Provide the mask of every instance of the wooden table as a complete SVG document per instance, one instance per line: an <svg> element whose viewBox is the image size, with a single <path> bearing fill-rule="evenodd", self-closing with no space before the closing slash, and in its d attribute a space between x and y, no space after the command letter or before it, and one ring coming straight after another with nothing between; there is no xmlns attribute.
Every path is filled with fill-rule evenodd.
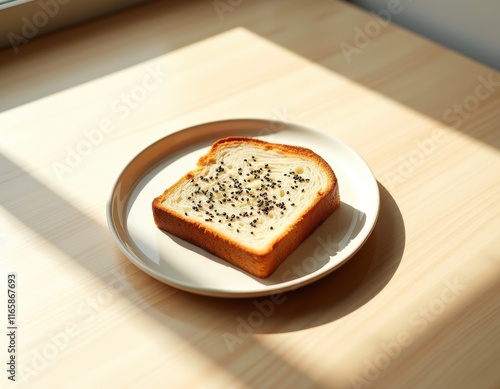
<svg viewBox="0 0 500 389"><path fill-rule="evenodd" d="M500 386L500 252L500 74L341 1L228 2L217 12L212 1L154 3L45 37L0 54L0 226L2 331L7 331L1 342L2 387L59 388L492 388ZM380 217L371 236L359 252L341 268L316 283L284 295L261 324L248 326L250 316L269 298L223 299L195 295L166 286L137 269L119 250L107 228L105 206L114 180L129 160L150 143L180 129L203 122L240 116L291 120L317 128L342 140L360 153L376 175L381 193ZM15 273L16 308L14 330L8 329L8 274ZM8 381L5 365L11 355L16 355L16 384ZM239 340L230 348L225 340L229 333ZM11 337L17 346L15 354L7 353Z"/></svg>

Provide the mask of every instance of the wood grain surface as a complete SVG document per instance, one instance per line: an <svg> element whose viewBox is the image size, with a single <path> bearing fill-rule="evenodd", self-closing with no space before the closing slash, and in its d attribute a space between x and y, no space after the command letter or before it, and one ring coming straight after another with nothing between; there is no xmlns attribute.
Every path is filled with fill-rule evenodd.
<svg viewBox="0 0 500 389"><path fill-rule="evenodd" d="M500 388L500 92L500 73L415 35L342 1L283 1L174 1L153 3L21 44L17 54L11 49L0 52L0 279L5 291L0 299L2 331L7 331L7 276L16 273L16 382L10 382L5 367L9 357L7 335L0 341L1 387L68 388ZM240 117L256 117L299 122L333 135L359 152L375 173L381 194L380 216L373 233L357 254L337 271L315 283L276 298L240 299L210 298L183 292L158 282L132 265L118 248L108 230L105 209L112 186L118 174L139 151L168 134L205 121Z"/></svg>

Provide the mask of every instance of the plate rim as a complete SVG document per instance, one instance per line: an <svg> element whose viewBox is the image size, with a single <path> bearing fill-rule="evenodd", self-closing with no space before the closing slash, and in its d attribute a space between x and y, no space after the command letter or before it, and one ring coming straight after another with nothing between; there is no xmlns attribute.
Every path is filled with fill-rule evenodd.
<svg viewBox="0 0 500 389"><path fill-rule="evenodd" d="M115 243L128 260L148 275L169 286L188 292L211 297L238 298L260 297L278 294L297 289L310 284L330 274L351 259L367 241L374 229L380 213L380 192L375 175L366 161L358 152L343 141L328 133L319 129L293 121L285 120L278 120L282 124L295 130L310 132L330 139L349 151L359 160L369 174L374 191L372 199L375 203L372 222L367 229L362 228L360 232L365 231L364 235L353 251L337 264L314 276L301 281L306 276L276 284L267 285L264 289L256 291L230 291L204 287L194 287L186 284L181 281L172 281L164 274L148 266L129 249L116 229L113 214L113 200L124 175L129 167L143 154L168 138L183 132L195 131L199 128L224 124L248 122L259 123L265 126L273 119L257 117L231 118L200 123L171 132L146 146L134 155L120 170L112 185L106 203L106 215L108 227L114 239ZM172 154L170 153L162 158L160 162L154 163L141 173L127 193L124 203L126 209L131 195L141 180ZM235 132L244 130L235 127ZM271 134L280 132L271 130ZM122 228L127 231L126 225Z"/></svg>

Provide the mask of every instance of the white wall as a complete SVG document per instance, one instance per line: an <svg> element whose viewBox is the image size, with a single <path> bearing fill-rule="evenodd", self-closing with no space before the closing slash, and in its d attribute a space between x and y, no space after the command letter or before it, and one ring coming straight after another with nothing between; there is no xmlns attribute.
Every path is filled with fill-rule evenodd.
<svg viewBox="0 0 500 389"><path fill-rule="evenodd" d="M391 14L391 20L419 34L498 70L500 69L500 0L349 0L362 7L375 12L393 10L398 10L401 12Z"/></svg>

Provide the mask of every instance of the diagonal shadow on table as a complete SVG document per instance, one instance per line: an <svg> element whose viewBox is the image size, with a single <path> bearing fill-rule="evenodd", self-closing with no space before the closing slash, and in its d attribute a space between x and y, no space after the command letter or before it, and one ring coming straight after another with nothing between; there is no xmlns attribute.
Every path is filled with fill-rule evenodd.
<svg viewBox="0 0 500 389"><path fill-rule="evenodd" d="M305 2L297 0L293 2L244 2L223 18L219 18L211 3L204 0L192 0L188 2L172 1L151 3L54 34L42 37L20 47L18 55L11 49L0 50L0 85L15 86L10 92L0 97L0 112L118 71L235 28L244 28L273 43L352 81L424 115L494 147L500 148L500 140L493 131L480 131L474 118L481 117L481 123L487 125L500 121L498 106L498 72L450 51L441 57L442 47L399 28L399 36L392 36L395 26L389 23L360 47L356 46L356 28L363 29L380 22L366 11L347 2ZM316 110L333 108L343 96L332 95L332 99L315 105L305 114L313 114ZM32 67L40 58L51 60L55 65L40 72L33 72ZM191 16L197 13L208 15L181 26L177 18ZM161 34L147 23L152 18L163 20ZM72 56L66 55L67 45L80 48L79 53ZM453 65L456 61L462 71L457 75ZM408 37L408 44L402 45L399 40ZM396 39L397 50L389 43ZM2 74L10 74L10 79L2 79ZM165 33L169 39L157 39ZM298 8L302 12L292 12L291 8ZM134 37L135 44L130 44L130 36ZM6 72L14 66L17 72ZM342 47L350 46L347 54ZM447 88L439 84L443 79ZM433 78L437 72L440 78ZM417 51L420 55L412 56Z"/></svg>
<svg viewBox="0 0 500 389"><path fill-rule="evenodd" d="M281 296L282 302L259 326L252 327L247 337L231 343L231 336L238 336L239 318L246 318L266 299L225 299L200 296L176 290L157 281L140 271L136 271L128 280L130 287L136 291L135 296L119 291L122 296L164 326L166 330L174 332L204 356L217 363L226 371L250 388L260 388L262 383L254 374L258 374L259 364L272 363L278 371L287 371L291 383L298 383L303 387L325 388L331 386L315 380L305 371L285 359L252 334L274 332L274 328L280 327L280 332L297 330L323 324L337 319L362 306L378 293L390 279L401 259L405 241L404 224L398 208L390 194L381 185L381 210L379 220L371 236L363 247L348 263L328 277L314 284ZM86 271L105 282L107 274L105 268L112 269L119 266L125 269L134 268L114 244L106 228L83 213L77 208L0 153L0 175L2 179L0 194L0 203L5 210L35 233L79 264ZM92 240L95 245L108 246L107 250L117 254L103 259L102 252L82 251L77 243L83 235ZM156 293L144 292L144 284L154 288ZM236 348L243 343L253 351L247 355L246 347ZM199 325L200 317L204 317L203 326ZM165 344L166 351L170 345Z"/></svg>

